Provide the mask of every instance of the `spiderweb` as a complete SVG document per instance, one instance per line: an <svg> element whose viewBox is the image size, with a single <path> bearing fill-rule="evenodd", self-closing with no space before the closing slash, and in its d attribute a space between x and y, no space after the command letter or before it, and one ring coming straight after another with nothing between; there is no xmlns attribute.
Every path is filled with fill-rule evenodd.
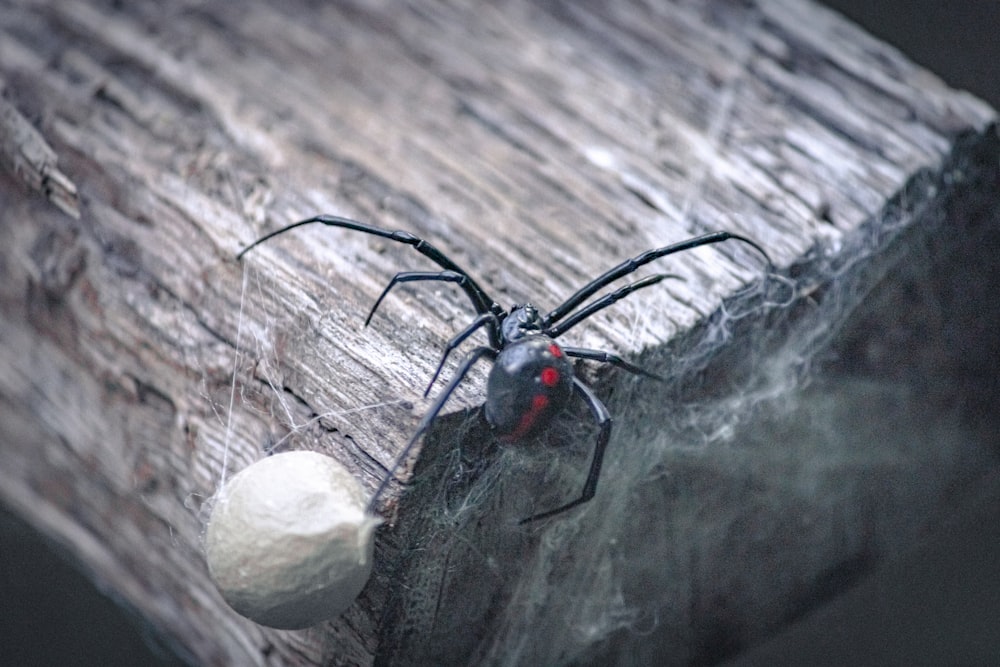
<svg viewBox="0 0 1000 667"><path fill-rule="evenodd" d="M950 320L972 320L967 283L997 286L996 272L970 278L945 267L977 265L955 257L977 257L997 238L995 218L972 216L959 239L941 227L947 212L926 205L942 185L920 175L885 208L837 243L819 240L800 263L748 284L697 326L632 361L672 378L664 384L615 372L586 375L616 419L596 499L539 526L519 526L517 520L575 497L582 483L595 434L583 407L556 422L549 431L524 447L496 448L477 408L445 412L428 434L390 539L403 546L401 559L376 565L388 591L378 661L383 664L707 664L718 661L834 594L914 538L954 482L996 467L996 451L981 445L993 424L981 416L997 394L995 383L955 387L967 363L948 350L979 348ZM277 416L298 436L310 428L266 364L281 358L268 328L248 332ZM685 225L696 217L706 173L695 174L679 210ZM331 419L373 419L390 405L374 403L323 415ZM720 147L735 97L731 94L710 121L711 136ZM650 315L623 305L637 337L650 328Z"/></svg>
<svg viewBox="0 0 1000 667"><path fill-rule="evenodd" d="M621 373L587 374L616 420L596 499L541 526L518 526L517 520L578 494L596 434L583 407L559 420L538 441L519 447L496 449L477 407L441 416L429 433L391 538L407 546L400 561L378 563L377 574L390 583L379 658L386 664L683 664L715 662L831 595L913 540L952 484L996 467L996 451L982 446L995 424L985 416L997 394L995 382L964 386L968 363L996 366L987 355L970 362L969 350L997 348L967 337L984 329L968 324L984 314L998 322L997 309L967 298L967 286L1000 284L991 262L969 261L998 240L995 221L973 217L959 239L941 227L944 211L925 207L938 183L918 177L884 210L835 247L818 243L800 264L746 286L697 327L633 361L671 377L665 384ZM282 388L273 322L242 333L262 387L272 395L271 416L289 429L270 445L288 447L292 437L307 437L319 419L354 421L400 405L389 401L306 418ZM232 402L259 406L242 382L233 384ZM262 308L252 282L261 276L248 271L252 308ZM629 313L637 331L645 329L641 312ZM948 268L956 265L979 272L971 277Z"/></svg>
<svg viewBox="0 0 1000 667"><path fill-rule="evenodd" d="M996 240L995 214L981 214L957 238L940 226L945 214L929 197L939 185L919 176L890 205L835 248L819 243L799 266L759 284L730 299L701 326L639 362L671 372L672 382L661 384L618 374L597 382L617 422L595 500L538 528L519 527L516 520L578 492L590 450L573 444L593 441L585 414L558 422L542 443L492 452L486 459L463 451L464 444L489 441L476 415L451 415L430 435L410 493L414 507L431 508L432 514L401 514L397 530L415 554L389 574L397 597L391 602L384 664L705 664L719 660L834 594L915 539L957 482L996 468L989 403L999 393L993 379L969 384L966 364L954 350L969 350L971 330L949 325L951 318L967 323L984 309L963 299L968 276L954 271ZM996 269L977 278L996 286ZM525 488L545 490L542 498L524 495Z"/></svg>
<svg viewBox="0 0 1000 667"><path fill-rule="evenodd" d="M940 351L969 346L945 321L968 308L957 296L965 279L947 268L961 252L976 256L990 225L963 230L960 243L942 227L947 212L937 207L942 184L920 174L891 202L848 235L817 240L798 266L784 268L726 301L700 325L635 361L672 377L665 385L615 372L594 381L616 422L596 499L539 527L518 527L517 520L579 493L594 435L584 412L559 420L539 443L484 453L463 451L471 443L489 442L477 414L450 415L429 435L397 523L396 537L411 554L385 574L392 586L381 658L384 664L705 664L718 661L833 595L912 541L955 482L994 467L996 452L982 445L987 428L962 406L982 388L956 385L964 364ZM697 174L679 211L693 219L703 188ZM717 144L727 129L728 104L710 124Z"/></svg>

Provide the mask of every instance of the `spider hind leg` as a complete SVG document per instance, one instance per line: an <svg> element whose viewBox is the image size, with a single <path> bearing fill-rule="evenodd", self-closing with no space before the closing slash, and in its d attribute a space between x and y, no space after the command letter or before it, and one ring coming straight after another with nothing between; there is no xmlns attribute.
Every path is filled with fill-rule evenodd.
<svg viewBox="0 0 1000 667"><path fill-rule="evenodd" d="M532 515L520 521L520 525L531 523L557 515L569 510L590 500L594 497L602 466L605 452L610 436L612 424L612 419L608 410L601 400L595 395L591 389L578 378L574 378L573 388L577 395L581 397L590 409L595 422L599 426L599 430L589 471L582 492L579 497L570 502L550 510Z"/></svg>

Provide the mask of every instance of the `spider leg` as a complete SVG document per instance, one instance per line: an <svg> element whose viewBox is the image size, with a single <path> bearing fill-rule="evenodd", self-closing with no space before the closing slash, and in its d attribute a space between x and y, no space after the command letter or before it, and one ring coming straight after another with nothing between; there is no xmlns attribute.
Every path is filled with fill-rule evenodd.
<svg viewBox="0 0 1000 667"><path fill-rule="evenodd" d="M446 271L450 271L466 276L466 281L460 284L472 303L478 315L488 312L502 312L502 308L482 289L468 273L429 242L406 231L394 231L342 217L330 215L318 215L292 224L266 234L242 249L235 257L238 261L252 248L292 229L315 223L358 231L412 246L415 250L431 260ZM499 345L499 332L490 331L491 344Z"/></svg>
<svg viewBox="0 0 1000 667"><path fill-rule="evenodd" d="M470 278L465 274L449 270L440 272L400 272L395 275L374 303L364 323L367 326L381 303L393 287L400 283L423 281L436 281L457 283L464 288Z"/></svg>
<svg viewBox="0 0 1000 667"><path fill-rule="evenodd" d="M589 472L580 496L571 502L551 510L532 515L520 521L520 525L544 519L566 511L590 500L594 497L601 470L605 452L610 436L612 421L610 414L605 405L597 397L590 388L577 378L574 378L574 390L588 405L596 423L600 427Z"/></svg>
<svg viewBox="0 0 1000 667"><path fill-rule="evenodd" d="M638 366L627 361L618 355L605 351L581 348L569 347L562 347L563 352L568 356L611 364L617 367L632 373L647 376L662 381L666 381L666 378L646 370Z"/></svg>
<svg viewBox="0 0 1000 667"><path fill-rule="evenodd" d="M654 285L668 278L684 280L683 277L673 274L657 274L624 286L614 292L607 294L574 313L560 323L544 329L543 333L553 338L558 337L577 324L599 311L611 305L642 288Z"/></svg>
<svg viewBox="0 0 1000 667"><path fill-rule="evenodd" d="M492 313L485 313L480 315L468 326L452 338L447 345L439 363L424 393L425 398L439 376L447 359L451 353L456 348L477 330L489 324L492 324L492 329L499 329L499 321L496 315Z"/></svg>
<svg viewBox="0 0 1000 667"><path fill-rule="evenodd" d="M718 243L728 240L737 240L748 244L759 252L767 262L769 273L772 265L769 257L762 247L750 239L739 235L723 231L718 231L659 248L650 250L625 261L594 279L576 292L542 319L542 327L546 328L564 317L597 291L615 280L633 272L642 266L657 259L668 255L706 245Z"/></svg>
<svg viewBox="0 0 1000 667"><path fill-rule="evenodd" d="M484 356L494 360L499 352L493 348L483 346L474 349L464 358L458 370L447 386L435 400L432 406L421 420L416 430L386 474L368 504L367 509L368 514L375 514L378 500L387 489L394 478L395 474L407 459L417 442L429 428L431 424L441 411L447 401L475 363Z"/></svg>
<svg viewBox="0 0 1000 667"><path fill-rule="evenodd" d="M487 312L477 316L472 323L460 332L449 341L434 373L423 394L425 398L440 374L449 354L477 330L487 325L491 325L488 331L492 337L492 332L499 330L500 324L499 319L495 313ZM465 274L449 271L441 272L401 272L396 274L377 299L365 321L366 327L382 301L391 289L399 283L422 281L431 281L454 282L463 285L468 278Z"/></svg>

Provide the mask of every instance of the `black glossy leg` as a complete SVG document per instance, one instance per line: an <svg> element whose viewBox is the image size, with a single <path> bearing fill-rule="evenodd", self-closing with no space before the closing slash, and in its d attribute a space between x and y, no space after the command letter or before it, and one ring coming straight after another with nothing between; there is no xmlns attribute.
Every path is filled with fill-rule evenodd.
<svg viewBox="0 0 1000 667"><path fill-rule="evenodd" d="M236 259L240 260L247 252L258 245L290 230L310 224L322 224L327 226L343 228L361 232L388 239L411 246L417 251L437 264L443 269L464 275L468 281L461 285L472 302L478 314L499 310L499 307L469 275L469 274L429 242L405 231L394 231L342 217L329 215L318 215L313 217L293 223L263 236L244 248L237 254Z"/></svg>
<svg viewBox="0 0 1000 667"><path fill-rule="evenodd" d="M488 347L478 347L470 352L463 360L455 375L434 402L432 406L421 420L416 430L386 474L370 500L367 508L368 514L375 514L378 501L393 480L396 472L410 455L416 443L429 428L431 424L441 411L447 401L475 363L483 357L495 359L498 353L495 349Z"/></svg>
<svg viewBox="0 0 1000 667"><path fill-rule="evenodd" d="M447 359L454 350L477 330L486 326L492 338L499 330L500 325L497 316L492 313L486 313L479 316L468 326L452 338L446 346L438 365L428 385L425 390L424 395L426 397L439 376Z"/></svg>
<svg viewBox="0 0 1000 667"><path fill-rule="evenodd" d="M621 300L637 290L654 285L666 279L672 279L685 280L680 276L673 274L657 274L626 285L594 301L567 317L560 323L543 330L545 334L553 338L557 338L571 328L601 310Z"/></svg>
<svg viewBox="0 0 1000 667"><path fill-rule="evenodd" d="M431 281L456 283L465 289L468 284L469 279L467 275L450 270L439 272L399 272L394 276L374 303L364 323L366 327L383 300L394 286L401 283Z"/></svg>
<svg viewBox="0 0 1000 667"><path fill-rule="evenodd" d="M771 262L766 252L755 242L745 237L727 232L719 231L690 239L660 248L650 250L625 261L588 283L542 319L544 328L562 319L593 294L613 281L631 273L647 263L668 255L706 245L718 243L728 240L737 240L748 244L758 251L767 261L770 268Z"/></svg>
<svg viewBox="0 0 1000 667"><path fill-rule="evenodd" d="M601 362L611 364L626 371L636 374L647 376L664 382L666 378L646 370L639 366L627 361L618 355L605 351L582 348L568 347L561 347L567 356Z"/></svg>
<svg viewBox="0 0 1000 667"><path fill-rule="evenodd" d="M594 497L611 431L612 419L606 407L587 386L578 379L574 377L574 390L588 405L595 421L600 428L598 435L590 468L581 495L574 501L550 510L530 516L520 521L520 525L540 520L559 514L588 501Z"/></svg>

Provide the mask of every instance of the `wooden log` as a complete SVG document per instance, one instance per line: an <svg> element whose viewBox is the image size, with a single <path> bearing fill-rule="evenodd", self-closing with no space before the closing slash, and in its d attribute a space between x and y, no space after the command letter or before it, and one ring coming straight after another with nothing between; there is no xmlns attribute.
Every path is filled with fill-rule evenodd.
<svg viewBox="0 0 1000 667"><path fill-rule="evenodd" d="M987 219L997 192L995 114L817 5L799 0L770 0L754 4L693 2L641 8L629 3L284 5L215 3L147 8L19 2L0 10L0 69L5 99L5 171L0 177L0 499L59 543L107 590L151 620L188 658L200 664L606 663L626 655L677 663L710 660L754 642L906 546L950 487L971 475L986 455L919 446L901 463L898 441L869 448L805 437L845 426L866 402L837 402L838 422L775 427L787 413L817 420L827 395L808 396L799 381L844 326L853 309L904 253L911 228L931 236L947 225ZM428 405L420 396L446 341L470 319L468 303L448 285L397 289L365 328L362 318L395 271L434 268L410 249L344 230L302 229L234 260L237 250L264 232L321 211L421 234L444 250L505 306L529 300L548 308L609 266L648 249L718 228L746 234L765 246L777 269L767 278L755 253L733 243L683 254L651 269L684 277L635 294L566 335L571 344L613 351L675 378L667 383L583 370L615 415L615 430L597 498L570 516L522 528L517 519L580 488L593 435L586 411L573 409L533 446L496 451L474 407L482 403L484 369L473 371L422 448L410 492L386 504L393 522L378 534L375 575L353 609L307 632L282 632L257 626L229 610L208 578L200 544L211 497L224 478L275 449L308 448L335 456L373 491ZM49 149L33 171L17 167L26 123ZM58 198L36 177L58 172ZM851 395L885 400L880 386ZM870 328L850 339L865 349Z"/></svg>

